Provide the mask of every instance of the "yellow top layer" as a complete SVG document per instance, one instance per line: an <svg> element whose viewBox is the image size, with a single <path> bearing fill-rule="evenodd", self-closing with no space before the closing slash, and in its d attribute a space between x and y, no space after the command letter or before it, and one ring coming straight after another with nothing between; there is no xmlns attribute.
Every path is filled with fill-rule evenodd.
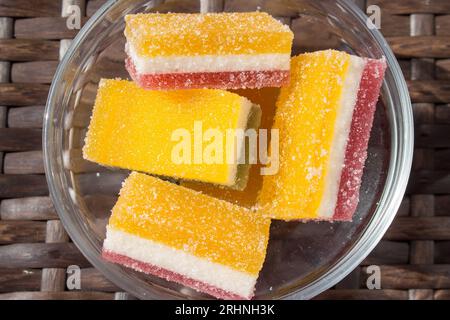
<svg viewBox="0 0 450 320"><path fill-rule="evenodd" d="M280 144L280 168L277 175L265 176L263 180L263 186L258 199L258 208L264 213L274 218L286 220L315 218L322 199L327 171L331 144L333 139L334 127L340 102L344 82L350 62L350 56L346 53L328 50L302 55L292 58L291 67L291 78L290 85L281 89L274 122L274 128L279 128Z"/></svg>
<svg viewBox="0 0 450 320"><path fill-rule="evenodd" d="M147 175L133 172L125 181L121 191L119 199L112 211L112 215L109 222L112 227L195 255L256 276L262 267L266 252L269 234L270 221L248 210L194 191Z"/></svg>
<svg viewBox="0 0 450 320"><path fill-rule="evenodd" d="M141 89L132 82L120 80L101 80L83 152L84 158L101 164L154 174L208 182L225 185L232 185L236 182L233 173L237 166L236 164L229 164L225 161L226 149L225 137L222 150L225 160L213 164L207 159L194 158L195 154L204 155L209 144L194 136L194 126L200 129L195 132L206 133L208 129L218 129L226 138L226 130L239 128L242 122L246 123L245 105L251 105L250 101L238 95L226 91L205 89L170 91L153 91ZM183 155L191 164L178 161ZM172 156L173 151L178 156L175 162ZM199 147L201 153L195 152L194 146ZM182 149L191 151L190 155Z"/></svg>
<svg viewBox="0 0 450 320"><path fill-rule="evenodd" d="M249 54L282 53L290 54L293 38L293 34L289 28L266 13L260 12L251 12L249 13L220 13L198 14L185 14L181 13L161 14L156 13L129 15L125 17L126 23L125 35L129 44L133 46L138 55L149 57L164 56L170 56Z"/></svg>
<svg viewBox="0 0 450 320"><path fill-rule="evenodd" d="M190 181L183 181L181 184L186 187L196 190L208 195L248 208L255 206L258 194L261 189L263 178L260 172L262 165L259 161L257 164L252 165L249 171L249 176L247 185L244 190L237 190L206 183ZM275 110L275 104L280 91L279 88L271 88L256 89L242 89L234 91L238 94L250 100L261 107L261 122L260 129L264 129L268 130L268 136L270 139L270 128L272 127Z"/></svg>

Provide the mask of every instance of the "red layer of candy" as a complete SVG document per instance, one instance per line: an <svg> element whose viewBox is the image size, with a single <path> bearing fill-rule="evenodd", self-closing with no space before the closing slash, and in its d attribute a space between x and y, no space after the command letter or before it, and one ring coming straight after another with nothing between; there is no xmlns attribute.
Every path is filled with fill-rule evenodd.
<svg viewBox="0 0 450 320"><path fill-rule="evenodd" d="M242 297L211 285L209 284L198 281L185 276L147 263L142 262L108 250L102 250L102 257L110 262L119 264L143 273L154 275L161 278L181 284L185 286L190 287L198 291L206 293L219 299L232 300L246 300L249 298Z"/></svg>
<svg viewBox="0 0 450 320"><path fill-rule="evenodd" d="M351 221L357 207L359 200L359 193L365 160L366 160L368 144L377 103L386 68L386 62L383 60L368 60L364 70L358 94L357 101L353 115L349 137L346 149L344 167L342 171L338 196L334 215L332 219L339 221Z"/></svg>
<svg viewBox="0 0 450 320"><path fill-rule="evenodd" d="M149 74L139 74L136 70L135 66L131 59L127 57L126 62L126 67L131 77L141 87L146 89L161 90L184 89L196 89L200 88L223 89L257 88L270 87L280 87L289 83L289 71L274 70L262 71L248 71L226 72L207 72L185 73Z"/></svg>

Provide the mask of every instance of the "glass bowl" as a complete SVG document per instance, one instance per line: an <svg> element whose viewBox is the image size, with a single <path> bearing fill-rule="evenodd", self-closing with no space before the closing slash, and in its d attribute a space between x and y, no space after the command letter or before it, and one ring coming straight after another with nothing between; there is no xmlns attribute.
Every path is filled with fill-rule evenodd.
<svg viewBox="0 0 450 320"><path fill-rule="evenodd" d="M367 17L350 1L285 0L261 1L261 7L253 7L246 1L225 1L225 11L266 11L286 23L290 23L295 35L293 54L320 49L335 48L362 56L375 58L386 57L388 68L375 118L357 213L351 223L312 222L308 223L273 221L271 236L267 257L256 288L255 299L309 299L334 285L356 267L370 252L381 238L395 216L405 190L411 166L413 147L413 131L411 105L406 85L395 57L381 34L367 23ZM81 150L100 78L128 78L124 65L124 16L129 13L146 12L197 12L206 8L223 9L208 5L208 1L149 1L123 0L108 2L93 16L79 33L57 70L49 95L44 120L44 146L45 168L51 196L63 224L74 242L91 263L115 284L138 298L155 299L181 298L196 299L211 298L188 288L103 261L100 255L107 221L121 184L129 172L103 168L82 159Z"/></svg>

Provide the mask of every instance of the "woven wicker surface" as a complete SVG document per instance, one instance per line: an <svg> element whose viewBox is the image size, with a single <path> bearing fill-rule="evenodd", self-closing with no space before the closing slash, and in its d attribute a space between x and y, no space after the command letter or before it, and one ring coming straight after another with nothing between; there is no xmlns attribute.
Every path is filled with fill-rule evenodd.
<svg viewBox="0 0 450 320"><path fill-rule="evenodd" d="M0 299L125 299L132 298L107 280L85 260L66 234L49 199L42 161L41 140L42 116L50 82L59 60L76 32L65 27L66 21L62 16L63 7L76 3L86 17L91 16L105 0L0 0L0 250ZM376 4L382 8L382 31L398 57L409 85L415 117L416 143L413 170L408 191L397 217L384 238L366 260L343 281L317 298L326 299L450 299L450 0L356 0L361 7ZM66 268L70 265L81 266L81 290L71 291L66 288ZM381 270L381 290L367 290L367 265L379 265ZM213 1L232 12L234 6L242 5L242 0ZM244 2L251 8L268 5L268 1L253 0ZM198 12L198 1L188 0L185 5ZM293 23L290 16L285 21Z"/></svg>

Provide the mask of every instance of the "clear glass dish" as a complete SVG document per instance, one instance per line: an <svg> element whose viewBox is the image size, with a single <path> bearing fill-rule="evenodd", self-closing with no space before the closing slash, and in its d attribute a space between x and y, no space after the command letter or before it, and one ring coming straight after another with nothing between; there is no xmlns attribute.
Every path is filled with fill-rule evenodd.
<svg viewBox="0 0 450 320"><path fill-rule="evenodd" d="M242 7L232 9L245 11L260 9L276 16L284 16L283 21L291 21L295 34L294 53L327 48L335 48L368 57L378 58L385 56L389 66L382 90L382 97L377 109L362 186L360 204L352 223L321 223L273 222L267 258L256 288L256 299L309 299L337 283L360 263L376 245L392 221L403 197L411 166L413 147L413 130L411 106L406 84L394 55L379 32L368 27L367 17L350 1L272 0L260 8L251 8L246 1L242 1ZM123 179L127 176L127 171L109 170L84 161L80 154L97 87L100 78L128 77L124 67L124 19L125 14L141 12L190 12L200 10L200 1L148 1L124 0L107 2L89 21L76 37L58 69L49 94L44 121L44 152L46 173L51 195L62 222L76 245L92 264L114 283L139 298L155 299L182 298L195 299L210 298L188 288L105 262L100 255L107 220Z"/></svg>

